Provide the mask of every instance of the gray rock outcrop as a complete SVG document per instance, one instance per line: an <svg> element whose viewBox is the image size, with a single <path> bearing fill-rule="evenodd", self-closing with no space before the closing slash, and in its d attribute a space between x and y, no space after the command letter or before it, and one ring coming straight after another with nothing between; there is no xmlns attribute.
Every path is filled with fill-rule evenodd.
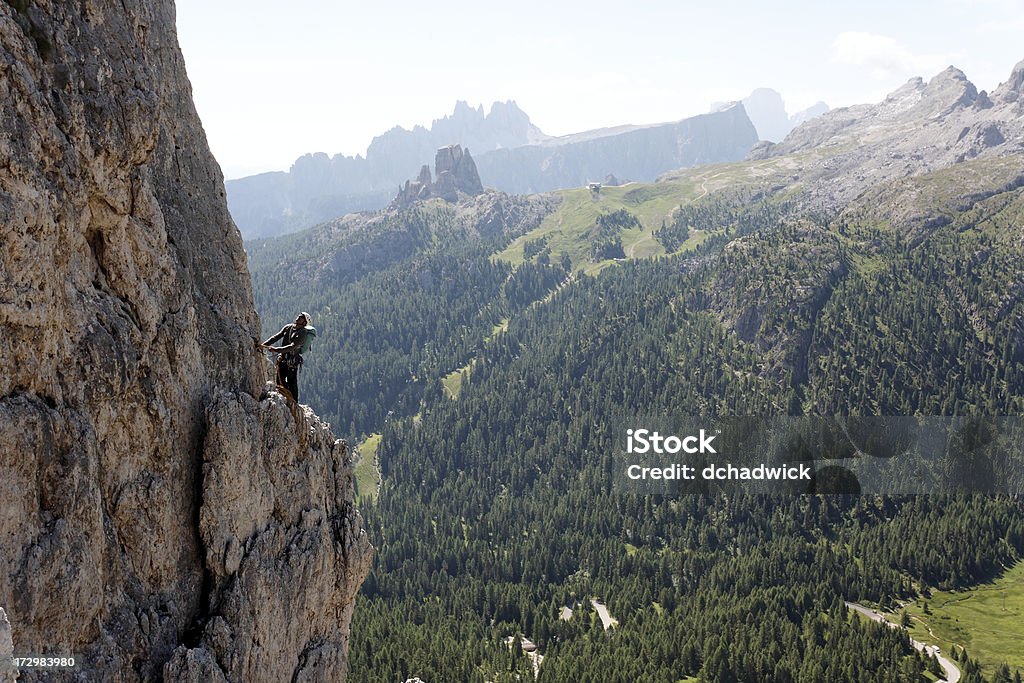
<svg viewBox="0 0 1024 683"><path fill-rule="evenodd" d="M1024 91L1024 59L1016 64L1012 71L1008 80L1003 83L994 91L992 99L1006 105L1017 103Z"/></svg>
<svg viewBox="0 0 1024 683"><path fill-rule="evenodd" d="M392 208L404 208L417 201L433 198L441 198L453 203L466 196L475 196L483 192L483 187L475 164L468 149L464 150L458 144L442 147L437 150L435 157L435 172L436 180L432 180L429 166L423 165L416 181L408 181L400 187L397 195L391 205Z"/></svg>
<svg viewBox="0 0 1024 683"><path fill-rule="evenodd" d="M757 131L759 139L775 142L782 140L793 127L787 114L782 96L775 90L768 88L757 88L741 102Z"/></svg>
<svg viewBox="0 0 1024 683"><path fill-rule="evenodd" d="M16 651L82 655L80 674L91 680L294 680L315 670L327 680L344 678L352 600L373 553L352 503L351 464L346 448L310 412L287 406L262 384L261 358L253 353L252 338L260 332L240 238L225 205L221 172L208 150L177 43L172 0L83 1L72 6L52 0L0 4L0 92L6 107L0 123L0 329L8 362L0 378L0 599L11 622ZM22 670L22 680L38 680L45 674Z"/></svg>

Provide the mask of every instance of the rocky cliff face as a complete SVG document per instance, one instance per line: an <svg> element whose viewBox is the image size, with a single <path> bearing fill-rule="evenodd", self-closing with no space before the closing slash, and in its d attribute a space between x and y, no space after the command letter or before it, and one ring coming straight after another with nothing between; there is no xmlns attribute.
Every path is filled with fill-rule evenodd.
<svg viewBox="0 0 1024 683"><path fill-rule="evenodd" d="M301 680L344 677L353 598L373 553L352 503L351 463L346 449L312 413L288 405L263 387L261 360L251 350L258 326L240 237L226 210L221 172L208 151L178 47L172 0L127 0L123 3L8 0L0 5L0 94L5 104L0 126L0 325L7 363L0 377L0 602L11 622L14 651L83 655L79 676L89 680ZM25 670L25 681L43 675Z"/></svg>
<svg viewBox="0 0 1024 683"><path fill-rule="evenodd" d="M0 683L13 683L16 679L16 671L11 667L4 666L15 653L13 647L13 640L9 621L4 610L0 607Z"/></svg>
<svg viewBox="0 0 1024 683"><path fill-rule="evenodd" d="M740 101L756 130L760 141L781 142L794 128L829 111L828 105L820 101L811 106L792 115L788 114L781 94L770 88L757 88ZM717 102L711 105L710 111L715 112L728 107L734 103Z"/></svg>
<svg viewBox="0 0 1024 683"><path fill-rule="evenodd" d="M791 115L787 113L782 97L777 91L767 88L758 88L741 101L745 109L756 129L760 140L775 142L781 141L796 127L829 111L829 107L825 103L820 101L808 108Z"/></svg>
<svg viewBox="0 0 1024 683"><path fill-rule="evenodd" d="M760 140L767 140L777 142L783 139L791 129L790 118L786 111L784 102L779 92L769 88L757 88L741 101L756 130Z"/></svg>

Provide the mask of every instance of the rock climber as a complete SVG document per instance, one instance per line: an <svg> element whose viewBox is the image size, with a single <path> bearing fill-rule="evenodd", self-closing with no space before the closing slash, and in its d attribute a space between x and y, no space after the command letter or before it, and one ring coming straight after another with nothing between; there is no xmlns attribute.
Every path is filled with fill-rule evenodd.
<svg viewBox="0 0 1024 683"><path fill-rule="evenodd" d="M297 375L303 363L303 354L308 351L311 346L312 340L316 335L316 330L311 324L311 318L308 312L301 312L292 324L287 324L278 332L260 344L260 348L279 354L277 362L277 385L283 389L286 396L297 402L298 394ZM270 345L280 339L283 345L274 347Z"/></svg>

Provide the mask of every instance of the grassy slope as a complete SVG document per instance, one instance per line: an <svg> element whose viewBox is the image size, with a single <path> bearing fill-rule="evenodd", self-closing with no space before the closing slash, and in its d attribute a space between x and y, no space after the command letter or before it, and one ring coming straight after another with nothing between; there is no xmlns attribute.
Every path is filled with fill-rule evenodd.
<svg viewBox="0 0 1024 683"><path fill-rule="evenodd" d="M451 372L441 380L444 388L448 396L453 400L458 398L464 379L468 376L472 369L475 359L469 363Z"/></svg>
<svg viewBox="0 0 1024 683"><path fill-rule="evenodd" d="M921 602L908 604L907 610L913 618L912 636L921 640L937 643L948 654L954 645L965 647L971 657L979 659L986 673L990 673L1005 660L1012 668L1024 669L1024 562L1020 562L995 581L967 590L950 592L938 591L927 602L931 614L925 614Z"/></svg>
<svg viewBox="0 0 1024 683"><path fill-rule="evenodd" d="M719 189L760 183L770 176L784 175L800 163L794 157L752 162L739 162L711 165L677 171L654 183L631 183L618 187L604 187L596 197L586 188L568 189L557 192L564 201L539 227L516 240L493 257L517 266L523 262L523 244L528 241L545 237L553 259L561 258L563 253L568 253L575 267L589 274L595 274L614 261L590 262L590 244L586 234L599 215L625 209L637 217L643 227L620 232L626 258L649 258L665 255L665 248L652 236L680 205L697 200ZM696 230L679 251L686 251L699 245L708 235Z"/></svg>
<svg viewBox="0 0 1024 683"><path fill-rule="evenodd" d="M358 455L355 465L356 489L358 498L367 498L374 501L377 499L380 476L376 466L376 454L381 438L381 434L372 434L355 448Z"/></svg>
<svg viewBox="0 0 1024 683"><path fill-rule="evenodd" d="M680 203L690 200L697 194L692 182L686 180L654 184L630 184L625 186L604 188L598 196L583 188L560 191L563 200L557 210L545 219L539 227L514 241L495 257L515 265L523 263L523 245L526 241L546 237L553 258L560 258L563 253L568 253L577 267L592 266L587 270L597 270L594 264L588 264L590 245L585 233L601 214L608 213L624 208L637 216L642 225L642 229L630 229L621 233L623 247L627 254L637 258L654 256L664 254L664 247L653 238L653 233Z"/></svg>

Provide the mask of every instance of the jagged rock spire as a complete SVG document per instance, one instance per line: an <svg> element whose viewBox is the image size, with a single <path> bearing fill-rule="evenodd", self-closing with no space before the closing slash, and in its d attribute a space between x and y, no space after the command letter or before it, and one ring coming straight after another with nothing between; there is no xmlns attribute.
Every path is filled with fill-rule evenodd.
<svg viewBox="0 0 1024 683"><path fill-rule="evenodd" d="M399 188L398 194L392 204L392 208L403 208L418 200L440 197L450 202L456 202L461 195L474 196L483 193L483 187L475 164L468 149L463 150L460 145L456 144L439 148L436 153L434 174L437 181L432 181L429 167L424 165L415 181L408 181Z"/></svg>

